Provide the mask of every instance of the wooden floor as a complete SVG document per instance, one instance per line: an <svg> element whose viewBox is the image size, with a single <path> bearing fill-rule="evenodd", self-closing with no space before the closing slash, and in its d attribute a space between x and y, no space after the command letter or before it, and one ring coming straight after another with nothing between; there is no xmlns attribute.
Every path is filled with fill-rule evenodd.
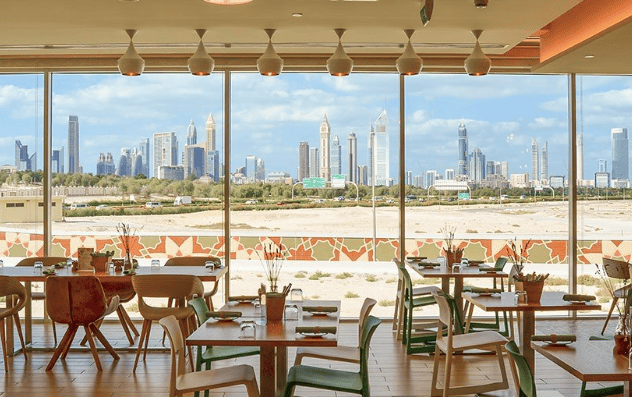
<svg viewBox="0 0 632 397"><path fill-rule="evenodd" d="M8 366L9 372L0 384L0 396L159 396L168 394L170 355L166 352L155 351L149 353L146 362L142 362L134 375L132 371L134 351L120 352L121 359L115 362L104 350L100 355L104 369L101 373L96 370L91 354L86 351L71 351L65 361L59 361L51 372L44 371L52 351L35 351L29 354L27 362L22 353L2 364ZM432 371L433 356L423 355L406 356L404 349L391 331L391 323L385 321L378 329L371 343L370 372L371 395L375 397L386 396L429 396ZM467 355L457 357L453 372L453 385L488 381L492 378L499 379L496 357L491 355ZM541 356L536 357L536 374L538 390L556 389L566 396L578 396L581 384L578 380ZM567 332L577 333L579 338L597 334L603 324L602 320L561 321L543 321L538 321L538 333ZM107 323L103 328L105 335L117 349L129 346L118 323ZM34 348L53 348L52 333L49 326L38 324L34 330ZM357 325L353 323L341 323L340 343L354 345L357 339ZM297 387L296 396L335 396L337 393ZM252 364L258 374L258 356L254 356L216 363L214 368L238 362ZM357 366L306 359L303 363L354 370ZM243 387L234 387L212 393L212 396L230 396L245 395ZM155 326L150 344L155 347L161 347L162 332ZM497 394L509 396L515 395L513 389ZM294 351L290 348L288 360L294 361ZM60 334L65 330L63 326L58 326Z"/></svg>

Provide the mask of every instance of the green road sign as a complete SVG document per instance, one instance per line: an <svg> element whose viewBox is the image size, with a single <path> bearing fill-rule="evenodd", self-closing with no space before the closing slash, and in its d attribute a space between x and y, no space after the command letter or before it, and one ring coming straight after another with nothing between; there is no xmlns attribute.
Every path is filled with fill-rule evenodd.
<svg viewBox="0 0 632 397"><path fill-rule="evenodd" d="M333 174L331 178L331 187L334 188L344 188L345 186L345 176L340 174Z"/></svg>
<svg viewBox="0 0 632 397"><path fill-rule="evenodd" d="M459 192L458 195L458 199L461 199L466 200L470 199L470 196L468 192L464 192L464 193Z"/></svg>
<svg viewBox="0 0 632 397"><path fill-rule="evenodd" d="M323 178L317 177L313 177L315 178L304 178L303 180L303 184L304 188L324 188L326 184L325 179Z"/></svg>

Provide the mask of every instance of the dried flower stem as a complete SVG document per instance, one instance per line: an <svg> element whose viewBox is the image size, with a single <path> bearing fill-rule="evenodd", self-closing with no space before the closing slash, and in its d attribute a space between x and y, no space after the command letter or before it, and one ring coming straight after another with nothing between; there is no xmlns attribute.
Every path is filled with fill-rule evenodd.
<svg viewBox="0 0 632 397"><path fill-rule="evenodd" d="M277 283L282 266L285 259L285 253L282 246L280 248L276 243L263 244L263 257L257 252L260 259L268 280L270 283L270 288L272 292L277 292L278 287Z"/></svg>

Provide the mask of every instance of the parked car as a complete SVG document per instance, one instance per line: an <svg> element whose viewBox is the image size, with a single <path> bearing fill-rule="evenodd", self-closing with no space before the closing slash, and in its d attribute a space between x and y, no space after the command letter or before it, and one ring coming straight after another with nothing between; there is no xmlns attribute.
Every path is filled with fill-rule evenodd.
<svg viewBox="0 0 632 397"><path fill-rule="evenodd" d="M336 201L345 201L345 196L339 196L334 199Z"/></svg>
<svg viewBox="0 0 632 397"><path fill-rule="evenodd" d="M109 206L107 205L99 205L94 208L98 211L99 210L109 209Z"/></svg>
<svg viewBox="0 0 632 397"><path fill-rule="evenodd" d="M315 203L320 203L318 204L323 203L324 203L324 200L322 199L316 199L312 201Z"/></svg>
<svg viewBox="0 0 632 397"><path fill-rule="evenodd" d="M85 203L74 203L70 205L70 210L82 209L89 208L89 205Z"/></svg>
<svg viewBox="0 0 632 397"><path fill-rule="evenodd" d="M159 202L146 202L145 206L147 207L145 208L158 208L162 207L161 203Z"/></svg>
<svg viewBox="0 0 632 397"><path fill-rule="evenodd" d="M258 203L259 202L255 199L250 199L246 201L245 204L249 205L253 205Z"/></svg>

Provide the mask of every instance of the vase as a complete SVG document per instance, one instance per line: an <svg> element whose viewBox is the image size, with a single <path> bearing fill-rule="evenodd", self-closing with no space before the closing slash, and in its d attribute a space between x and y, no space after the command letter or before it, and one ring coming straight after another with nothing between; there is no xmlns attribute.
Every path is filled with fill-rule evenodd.
<svg viewBox="0 0 632 397"><path fill-rule="evenodd" d="M108 272L108 266L110 258L109 256L92 256L91 260L91 264L95 271L95 273L99 273L103 274Z"/></svg>
<svg viewBox="0 0 632 397"><path fill-rule="evenodd" d="M621 316L615 330L614 337L614 343L613 354L617 355L621 355L628 356L630 351L630 329L627 324L627 320L626 316Z"/></svg>
<svg viewBox="0 0 632 397"><path fill-rule="evenodd" d="M527 304L539 303L542 295L544 285L544 281L515 281L515 287L516 291L525 291L527 295Z"/></svg>
<svg viewBox="0 0 632 397"><path fill-rule="evenodd" d="M285 304L285 295L280 293L272 292L266 293L266 315L267 321L271 322L280 321L283 319L283 315Z"/></svg>
<svg viewBox="0 0 632 397"><path fill-rule="evenodd" d="M461 262L463 252L460 250L456 250L458 251L445 251L447 264L450 267L455 264L460 264Z"/></svg>

